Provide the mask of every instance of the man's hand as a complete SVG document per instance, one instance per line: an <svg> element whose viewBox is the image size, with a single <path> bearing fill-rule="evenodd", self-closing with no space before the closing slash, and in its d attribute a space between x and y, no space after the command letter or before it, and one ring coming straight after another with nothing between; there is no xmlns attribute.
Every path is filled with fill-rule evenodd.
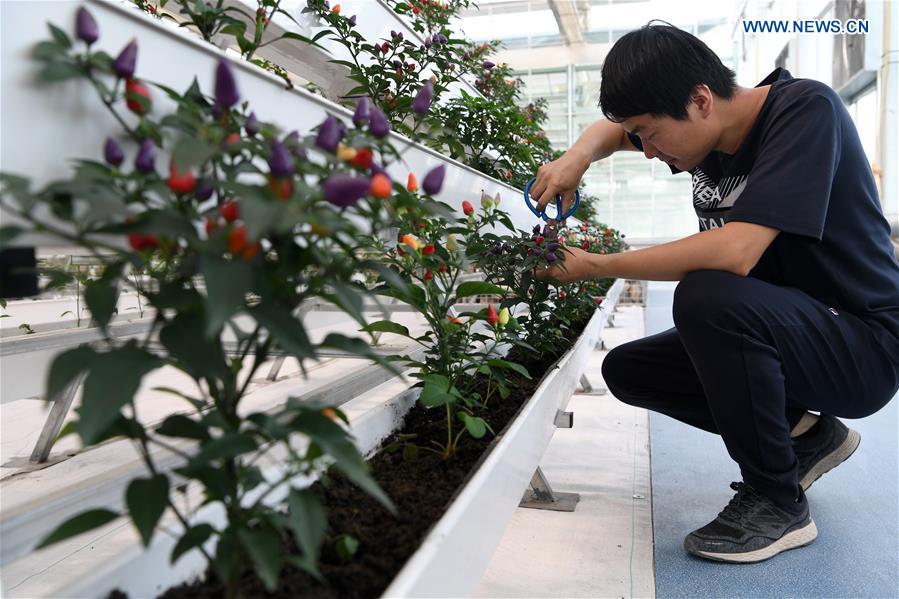
<svg viewBox="0 0 899 599"><path fill-rule="evenodd" d="M543 165L537 170L536 179L530 190L531 198L536 202L538 210L544 210L548 203L553 202L558 194L562 194L563 204L563 211L567 211L574 201L574 196L583 176L590 164L590 160L574 151L570 150L557 160Z"/></svg>
<svg viewBox="0 0 899 599"><path fill-rule="evenodd" d="M570 247L564 247L565 256L564 263L557 263L550 268L536 269L536 277L541 280L550 278L562 283L569 283L599 277L596 266L601 255L587 252L578 248Z"/></svg>

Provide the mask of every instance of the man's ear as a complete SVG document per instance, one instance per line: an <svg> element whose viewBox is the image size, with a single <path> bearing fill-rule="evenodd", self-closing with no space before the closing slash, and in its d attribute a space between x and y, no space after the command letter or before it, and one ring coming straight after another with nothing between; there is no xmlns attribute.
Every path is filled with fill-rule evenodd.
<svg viewBox="0 0 899 599"><path fill-rule="evenodd" d="M700 84L695 87L693 93L690 98L691 103L695 105L700 117L706 117L710 114L714 103L714 94L706 84Z"/></svg>

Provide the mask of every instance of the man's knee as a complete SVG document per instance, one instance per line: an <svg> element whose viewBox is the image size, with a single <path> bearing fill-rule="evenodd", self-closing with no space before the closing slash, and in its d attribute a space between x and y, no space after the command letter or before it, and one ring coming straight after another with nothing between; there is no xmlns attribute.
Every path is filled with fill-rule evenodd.
<svg viewBox="0 0 899 599"><path fill-rule="evenodd" d="M633 387L634 380L633 371L633 361L629 356L627 343L614 348L604 357L601 368L603 379L611 394L618 399L627 403L628 390Z"/></svg>
<svg viewBox="0 0 899 599"><path fill-rule="evenodd" d="M675 325L680 329L682 325L687 324L696 319L707 321L722 310L730 310L740 297L738 286L743 278L736 274L719 270L700 270L690 272L681 280L675 289L673 300L672 314Z"/></svg>

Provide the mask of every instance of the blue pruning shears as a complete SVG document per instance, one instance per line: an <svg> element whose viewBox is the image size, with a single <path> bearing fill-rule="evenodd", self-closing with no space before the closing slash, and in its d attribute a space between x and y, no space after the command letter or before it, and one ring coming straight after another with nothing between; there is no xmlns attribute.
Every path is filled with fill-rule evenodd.
<svg viewBox="0 0 899 599"><path fill-rule="evenodd" d="M558 222L563 222L568 218L574 214L579 206L580 198L579 190L575 190L575 201L568 211L563 213L563 205L561 195L556 195L556 204L557 212L554 218L549 217L546 213L546 207L541 212L533 203L530 196L530 189L537 178L532 178L525 187L524 192L524 198L526 204L534 215L543 219L551 228L555 229Z"/></svg>

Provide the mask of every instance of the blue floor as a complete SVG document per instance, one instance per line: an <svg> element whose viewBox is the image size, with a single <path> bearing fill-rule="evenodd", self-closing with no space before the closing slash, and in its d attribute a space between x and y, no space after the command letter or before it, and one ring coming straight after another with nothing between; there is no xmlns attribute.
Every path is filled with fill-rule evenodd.
<svg viewBox="0 0 899 599"><path fill-rule="evenodd" d="M849 460L817 481L808 492L812 517L820 534L811 545L786 552L758 564L739 565L710 562L687 554L682 548L683 536L712 520L734 495L728 482L740 479L739 469L729 457L720 438L662 415L651 413L651 450L657 598L715 597L861 597L882 599L899 597L899 530L899 487L897 483L899 436L899 395L886 408L866 419L845 421L862 434L861 446Z"/></svg>

